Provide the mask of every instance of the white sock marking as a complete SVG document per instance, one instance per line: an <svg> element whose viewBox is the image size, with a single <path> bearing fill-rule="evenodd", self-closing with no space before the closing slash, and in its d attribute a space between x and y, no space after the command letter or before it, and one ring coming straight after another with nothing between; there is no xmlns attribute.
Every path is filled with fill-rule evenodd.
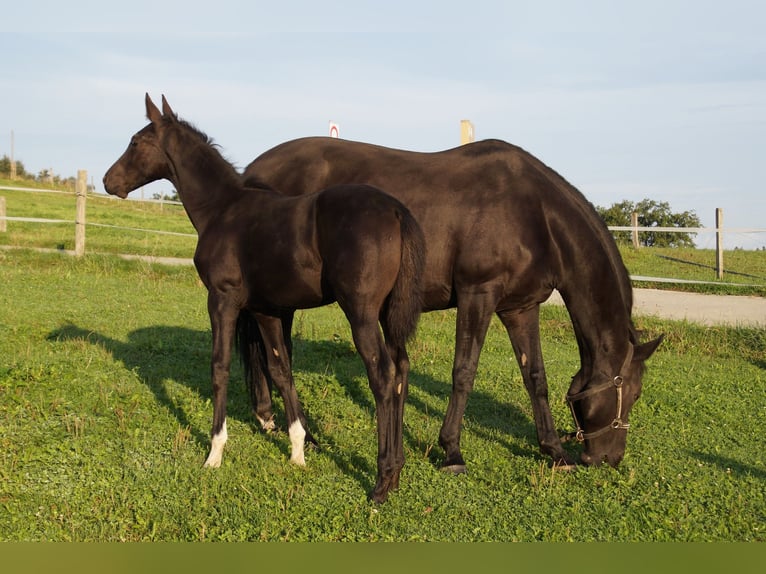
<svg viewBox="0 0 766 574"><path fill-rule="evenodd" d="M224 446L228 439L226 421L225 419L221 430L212 437L211 445L211 449L208 457L204 464L204 467L219 468L221 464Z"/></svg>
<svg viewBox="0 0 766 574"><path fill-rule="evenodd" d="M304 450L304 444L306 433L299 420L295 420L289 428L289 435L291 442L291 454L290 461L295 464L302 466L305 466Z"/></svg>

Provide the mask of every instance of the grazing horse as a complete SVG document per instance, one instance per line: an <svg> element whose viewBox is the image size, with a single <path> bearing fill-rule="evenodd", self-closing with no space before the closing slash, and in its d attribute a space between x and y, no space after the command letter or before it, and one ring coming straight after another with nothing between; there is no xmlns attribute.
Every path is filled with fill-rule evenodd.
<svg viewBox="0 0 766 574"><path fill-rule="evenodd" d="M148 125L131 137L129 147L103 178L106 192L125 198L132 190L151 181L166 179L173 183L199 238L193 262L207 290L213 344L211 367L213 403L212 447L204 466L219 467L226 438L226 399L232 349L237 333L241 349L264 366L283 397L292 446L291 461L304 465L303 449L307 425L292 380L290 335L282 332L282 322L297 309L317 307L337 301L349 321L356 349L363 359L376 405L378 438L377 479L371 498L382 503L391 489L396 488L404 461L402 438L403 413L409 366L405 342L414 331L422 306L422 285L425 251L424 237L415 219L399 201L368 185L340 185L312 194L289 197L262 186L244 187L239 173L223 158L206 136L176 116L163 96L161 112L146 94Z"/></svg>
<svg viewBox="0 0 766 574"><path fill-rule="evenodd" d="M468 396L472 389L480 354L491 317L496 313L509 334L526 390L531 398L539 446L555 466L570 468L576 463L563 448L551 414L539 332L539 307L555 289L561 293L571 318L580 352L580 369L572 379L567 396L577 431L572 435L585 444L580 459L584 464L597 465L605 460L615 468L625 455L629 412L641 392L644 362L655 351L663 337L641 344L631 318L633 289L614 240L600 217L583 195L556 172L523 149L499 140L487 140L436 153L418 153L329 138L304 138L281 144L256 158L243 172L244 181L260 181L293 196L341 183L364 183L381 187L408 207L420 224L426 237L427 257L424 284L424 311L458 307L451 397L438 440L445 453L443 469L458 473L467 469L460 448L460 430ZM258 408L267 414L271 407L265 381L261 376Z"/></svg>

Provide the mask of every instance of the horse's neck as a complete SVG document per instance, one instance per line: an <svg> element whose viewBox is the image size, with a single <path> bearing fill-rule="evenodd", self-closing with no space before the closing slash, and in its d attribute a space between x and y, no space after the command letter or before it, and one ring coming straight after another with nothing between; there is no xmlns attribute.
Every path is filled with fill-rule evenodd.
<svg viewBox="0 0 766 574"><path fill-rule="evenodd" d="M629 305L625 302L619 276L608 274L609 280L604 282L603 275L592 272L583 274L583 269L594 269L589 264L572 273L576 278L575 284L563 285L560 290L571 318L580 353L583 383L599 372L610 377L618 375L629 350L630 334L632 327Z"/></svg>
<svg viewBox="0 0 766 574"><path fill-rule="evenodd" d="M219 158L206 158L199 150L195 153L178 153L171 155L173 166L172 180L187 213L198 234L202 233L213 218L217 217L241 197L242 188L234 170L229 171Z"/></svg>

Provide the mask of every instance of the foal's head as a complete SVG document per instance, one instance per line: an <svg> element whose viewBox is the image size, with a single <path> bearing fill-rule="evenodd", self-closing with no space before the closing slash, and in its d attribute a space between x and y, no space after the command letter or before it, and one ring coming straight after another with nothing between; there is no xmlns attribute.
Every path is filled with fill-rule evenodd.
<svg viewBox="0 0 766 574"><path fill-rule="evenodd" d="M108 193L124 198L132 191L141 186L160 179L172 179L173 173L171 163L161 144L161 135L163 131L163 122L178 121L163 95L162 101L164 116L146 93L145 101L147 117L151 123L133 135L127 148L120 158L112 165L103 178L104 187Z"/></svg>

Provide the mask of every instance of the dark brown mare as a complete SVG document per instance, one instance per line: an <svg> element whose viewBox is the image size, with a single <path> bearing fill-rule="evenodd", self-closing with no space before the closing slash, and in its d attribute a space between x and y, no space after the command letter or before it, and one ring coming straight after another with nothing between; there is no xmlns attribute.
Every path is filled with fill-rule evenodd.
<svg viewBox="0 0 766 574"><path fill-rule="evenodd" d="M437 153L417 153L329 138L306 138L284 143L262 154L245 169L245 181L260 181L288 195L307 193L340 183L366 183L380 187L406 204L421 225L427 241L427 258L424 285L424 311L457 307L456 339L451 397L438 441L446 453L442 467L455 473L466 470L460 447L461 423L491 316L496 313L507 330L531 401L540 449L558 466L571 467L576 463L562 446L551 415L539 330L539 307L556 288L561 293L570 314L579 348L581 367L572 380L567 397L577 430L573 435L583 442L582 463L618 465L624 456L630 410L641 392L644 361L655 351L662 337L641 345L632 321L632 286L614 241L599 215L581 193L550 168L521 148L496 140L484 141ZM270 412L270 399L262 378L258 407L264 413Z"/></svg>
<svg viewBox="0 0 766 574"><path fill-rule="evenodd" d="M307 424L296 394L291 371L289 334L281 331L285 315L291 319L295 309L317 307L337 301L350 323L354 343L364 362L376 404L378 435L378 472L372 499L380 503L397 484L403 463L402 424L409 366L405 343L415 329L422 305L422 285L425 245L421 230L407 209L399 201L367 185L340 185L312 194L290 198L261 186L244 188L240 175L220 154L204 134L177 118L163 96L161 112L146 94L146 112L150 123L133 136L126 151L103 177L107 192L124 198L137 187L162 178L172 181L199 236L194 261L200 277L207 289L213 346L211 366L214 407L211 450L205 466L219 467L226 438L226 399L232 348L238 330L241 350L265 366L284 400L294 463L304 464L303 450Z"/></svg>

